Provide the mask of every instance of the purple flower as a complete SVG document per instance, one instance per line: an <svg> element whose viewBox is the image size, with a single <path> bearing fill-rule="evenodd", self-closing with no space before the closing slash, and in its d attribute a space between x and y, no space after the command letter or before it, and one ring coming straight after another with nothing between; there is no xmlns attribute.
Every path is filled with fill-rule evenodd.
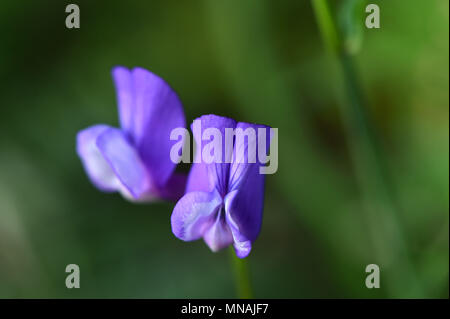
<svg viewBox="0 0 450 319"><path fill-rule="evenodd" d="M164 80L152 73L142 68L135 68L131 70L119 66L112 69L112 76L115 84L119 111L120 129L102 124L97 124L80 131L77 135L77 152L90 179L97 188L106 192L113 192L118 191L127 199L143 201L157 198L172 199L177 199L183 195L186 177L173 173L176 165L170 158L170 151L172 144L170 140L170 132L176 127L185 127L185 119L181 103L177 95Z"/></svg>
<svg viewBox="0 0 450 319"><path fill-rule="evenodd" d="M196 144L202 146L198 148L195 159L188 178L186 193L176 204L171 217L172 230L176 237L185 241L190 241L202 238L213 252L232 244L238 257L243 258L249 255L253 243L259 234L261 226L264 200L264 186L265 176L258 171L262 163L257 160L252 162L250 158L249 145L255 145L267 152L270 138L269 127L261 125L238 122L231 119L214 115L206 115L195 121L192 128ZM204 134L207 130L212 128L217 129L225 139L225 143L220 144L220 163L206 161L203 154L207 145L201 145L208 133ZM245 138L238 138L237 129L246 131L249 127L256 133ZM227 130L233 129L237 133L231 137L231 149L226 147ZM201 129L196 129L195 122L201 123ZM260 128L265 133L262 137ZM264 143L260 143L260 137Z"/></svg>

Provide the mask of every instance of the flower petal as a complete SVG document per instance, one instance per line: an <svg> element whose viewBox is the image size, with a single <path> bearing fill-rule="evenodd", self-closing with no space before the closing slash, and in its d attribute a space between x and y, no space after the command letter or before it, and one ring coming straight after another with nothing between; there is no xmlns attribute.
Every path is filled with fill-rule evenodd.
<svg viewBox="0 0 450 319"><path fill-rule="evenodd" d="M210 192L214 189L214 185L210 181L207 164L201 163L193 163L190 170L187 181L186 189L186 193L198 191L206 192Z"/></svg>
<svg viewBox="0 0 450 319"><path fill-rule="evenodd" d="M243 139L236 138L234 150L234 159L230 171L229 192L225 198L225 208L229 218L231 227L235 240L235 249L242 250L241 254L250 249L248 243L242 246L244 242L248 241L253 242L257 237L261 228L264 199L264 191L265 175L258 172L261 165L256 155L256 163L249 163L248 158L248 143L251 142L247 138ZM266 128L266 152L269 146L270 132L270 128L265 126L246 123L238 123L236 128L254 128L256 133L256 142L258 139L258 128ZM256 143L256 154L258 154L258 143Z"/></svg>
<svg viewBox="0 0 450 319"><path fill-rule="evenodd" d="M170 140L170 134L173 129L186 126L182 105L177 95L164 80L152 73L142 68L134 68L132 71L133 85L135 101L133 132L132 138L146 167L157 187L162 187L166 184L176 165L171 161L170 154L171 148L175 142Z"/></svg>
<svg viewBox="0 0 450 319"><path fill-rule="evenodd" d="M187 174L174 172L171 176L166 184L163 188L159 190L159 196L167 200L176 201L180 199L185 193L186 184L187 180Z"/></svg>
<svg viewBox="0 0 450 319"><path fill-rule="evenodd" d="M119 180L134 199L138 199L142 195L148 195L154 187L151 179L148 175L146 168L135 149L129 142L124 132L119 129L113 128L108 128L99 135L96 142L98 148L112 169Z"/></svg>
<svg viewBox="0 0 450 319"><path fill-rule="evenodd" d="M228 193L225 199L225 205L226 217L227 223L231 231L233 238L234 244L233 244L236 254L240 258L244 258L248 256L251 250L252 246L252 242L242 233L241 234L241 229L239 225L235 221L230 213L230 205L233 201L238 192L236 189L234 192Z"/></svg>
<svg viewBox="0 0 450 319"><path fill-rule="evenodd" d="M196 160L193 162L201 162L193 164L188 180L187 191L196 190L210 191L212 188L216 188L223 196L227 193L229 174L230 168L230 164L226 162L228 153L226 154L227 149L225 145L225 129L228 128L234 129L236 126L236 122L232 119L210 114L212 115L204 115L195 120L201 122L201 130L197 130L194 124L191 126L196 144L202 146L197 148L195 156ZM202 140L204 131L211 128L215 128L220 132L221 144L221 163L208 163L201 155L203 152L205 147L211 143L211 140ZM230 144L229 150L232 151L234 145Z"/></svg>
<svg viewBox="0 0 450 319"><path fill-rule="evenodd" d="M101 153L96 144L97 137L111 127L101 124L92 126L81 131L77 135L77 144L76 146L77 152L81 160L87 174L92 183L101 190L107 192L113 192L117 190L120 184L112 169Z"/></svg>
<svg viewBox="0 0 450 319"><path fill-rule="evenodd" d="M214 253L228 246L233 243L233 236L231 232L230 228L227 223L224 210L221 208L216 215L216 218L214 222L206 231L203 238L205 242Z"/></svg>
<svg viewBox="0 0 450 319"><path fill-rule="evenodd" d="M240 188L240 184L244 181L248 173L259 175L259 168L262 164L259 160L258 156L259 148L259 140L265 138L265 144L263 145L267 154L269 148L270 138L270 127L263 125L239 122L236 127L236 134L233 152L233 161L230 168L229 192ZM265 129L265 136L259 136L259 129Z"/></svg>
<svg viewBox="0 0 450 319"><path fill-rule="evenodd" d="M184 195L177 203L172 213L171 220L172 231L177 238L186 241L196 240L203 237L204 233L214 222L215 214L222 204L222 200L217 192L205 193L207 192L192 192Z"/></svg>
<svg viewBox="0 0 450 319"><path fill-rule="evenodd" d="M135 104L133 82L132 75L130 70L122 66L118 66L112 69L112 75L115 86L118 105L119 119L122 129L130 136L132 135L133 131L134 122Z"/></svg>

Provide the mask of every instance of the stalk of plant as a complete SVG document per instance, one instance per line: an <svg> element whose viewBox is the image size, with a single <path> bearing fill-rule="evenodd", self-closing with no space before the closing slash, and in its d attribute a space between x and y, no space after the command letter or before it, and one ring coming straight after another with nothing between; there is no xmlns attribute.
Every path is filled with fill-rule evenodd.
<svg viewBox="0 0 450 319"><path fill-rule="evenodd" d="M234 273L234 277L236 289L237 297L243 299L248 299L252 298L252 292L250 278L249 273L250 275L249 267L248 258L244 259L241 259L236 256L234 249L230 248L229 251L230 261L232 265Z"/></svg>
<svg viewBox="0 0 450 319"><path fill-rule="evenodd" d="M367 110L367 102L360 83L352 53L344 44L343 33L339 30L327 0L311 0L318 25L324 41L329 49L338 60L342 73L344 86L347 92L348 103L342 106L342 112L345 122L356 176L359 182L365 207L365 212L374 252L374 259L378 261L382 270L385 264L389 268L390 280L385 281L389 293L395 297L419 297L423 294L420 283L410 258L406 239L398 215L398 209L394 203L393 188L389 180L383 151L381 147Z"/></svg>

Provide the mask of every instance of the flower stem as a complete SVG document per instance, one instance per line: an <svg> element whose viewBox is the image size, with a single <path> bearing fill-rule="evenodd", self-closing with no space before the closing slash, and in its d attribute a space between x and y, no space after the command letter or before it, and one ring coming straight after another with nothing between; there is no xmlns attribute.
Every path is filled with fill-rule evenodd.
<svg viewBox="0 0 450 319"><path fill-rule="evenodd" d="M382 270L384 266L389 267L390 281L387 285L388 292L394 297L421 297L423 293L415 268L411 261L410 254L398 211L398 209L394 203L393 188L389 178L383 151L379 143L378 137L373 127L367 107L367 102L362 89L352 54L345 48L343 35L338 28L332 14L328 0L312 0L312 4L323 39L332 53L337 56L347 94L348 102L342 105L342 113L345 121L352 159L354 164L356 177L360 185L364 206L365 217L369 230L369 234L374 254L373 259L378 263Z"/></svg>
<svg viewBox="0 0 450 319"><path fill-rule="evenodd" d="M233 269L235 280L236 289L238 298L244 299L248 299L252 298L251 286L250 282L248 264L247 258L243 259L238 258L235 253L233 247L230 247L229 251L230 259Z"/></svg>

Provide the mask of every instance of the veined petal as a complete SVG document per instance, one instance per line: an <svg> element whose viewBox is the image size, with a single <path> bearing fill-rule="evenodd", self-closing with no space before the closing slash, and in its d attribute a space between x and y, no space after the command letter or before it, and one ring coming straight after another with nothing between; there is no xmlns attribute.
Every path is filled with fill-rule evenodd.
<svg viewBox="0 0 450 319"><path fill-rule="evenodd" d="M105 159L98 148L96 143L98 136L110 128L109 126L101 124L92 126L81 131L77 134L76 145L77 152L81 160L85 170L89 178L94 185L101 190L107 192L113 192L117 190L120 184L120 183L111 167Z"/></svg>
<svg viewBox="0 0 450 319"><path fill-rule="evenodd" d="M173 129L186 126L182 105L177 95L164 80L152 73L142 68L133 68L132 73L135 104L133 131L133 141L137 148L141 158L157 187L161 188L166 184L176 165L171 161L170 151L175 141L170 141L170 134Z"/></svg>
<svg viewBox="0 0 450 319"><path fill-rule="evenodd" d="M228 212L229 208L227 204L225 209L226 213L226 217L227 223L231 231L233 238L233 244L236 254L240 258L244 258L248 256L251 250L252 246L252 242L241 232L239 227L237 223L236 223ZM237 191L230 193L227 195L232 197ZM231 201L227 201L228 203Z"/></svg>
<svg viewBox="0 0 450 319"><path fill-rule="evenodd" d="M239 232L249 240L254 241L257 237L261 228L264 199L264 175L260 175L259 172L255 173L248 173L240 188L226 195L224 202L226 211L234 222Z"/></svg>
<svg viewBox="0 0 450 319"><path fill-rule="evenodd" d="M270 142L270 127L262 125L240 122L236 125L235 136L235 140L233 152L233 160L230 168L230 172L228 192L235 190L240 188L240 184L244 181L248 173L259 175L259 167L263 164L259 162L258 154L260 145L259 144L260 138L266 140L264 145L266 154L268 150ZM265 135L259 136L259 129L264 129Z"/></svg>
<svg viewBox="0 0 450 319"><path fill-rule="evenodd" d="M201 130L197 130L194 124L191 126L196 144L202 146L197 148L195 156L196 160L201 163L194 163L192 167L188 180L187 191L194 190L200 190L207 191L216 188L223 197L227 193L229 175L230 169L230 165L227 161L227 155L231 158L231 154L226 154L228 149L232 152L233 147L232 140L229 148L226 147L225 134L225 128L235 129L237 123L232 119L215 115L205 115L195 120L201 122ZM221 149L220 163L207 163L202 155L206 146L213 142L214 138L207 140L203 140L204 131L211 128L216 129L220 132L220 141L215 141L220 143Z"/></svg>
<svg viewBox="0 0 450 319"><path fill-rule="evenodd" d="M119 119L122 129L131 137L133 133L135 107L135 103L133 83L132 74L130 70L122 66L118 66L112 69L112 75L115 86L118 106Z"/></svg>
<svg viewBox="0 0 450 319"><path fill-rule="evenodd" d="M173 211L171 218L171 224L174 235L180 239L186 241L196 240L202 237L207 229L214 223L216 213L222 204L222 200L217 192L205 193L207 192L192 192L184 195L177 203Z"/></svg>
<svg viewBox="0 0 450 319"><path fill-rule="evenodd" d="M116 176L134 199L139 199L141 195L147 195L154 187L151 178L148 174L145 166L141 160L137 151L129 142L124 132L115 128L108 128L97 137L96 144L98 148L114 172Z"/></svg>
<svg viewBox="0 0 450 319"><path fill-rule="evenodd" d="M249 163L248 158L248 151L250 139L242 139L236 138L235 143L233 163L231 165L230 174L229 189L224 201L229 223L233 232L235 243L235 248L238 253L239 250L238 256L248 254L251 248L251 244L257 237L261 229L264 200L264 193L265 175L258 172L261 165L256 155L256 163ZM254 128L256 135L256 141L258 141L258 128L266 128L266 152L269 146L270 136L270 128L260 125L244 123L238 123L236 127L244 130L248 128ZM256 154L258 154L258 143L256 143Z"/></svg>

